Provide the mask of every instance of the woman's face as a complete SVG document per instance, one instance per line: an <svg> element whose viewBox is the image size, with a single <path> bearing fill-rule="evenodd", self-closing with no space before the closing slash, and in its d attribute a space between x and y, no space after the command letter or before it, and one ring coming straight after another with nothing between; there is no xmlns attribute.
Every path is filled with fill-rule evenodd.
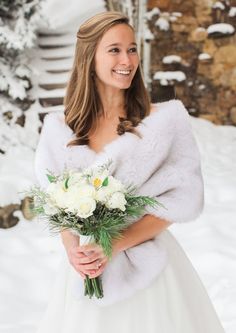
<svg viewBox="0 0 236 333"><path fill-rule="evenodd" d="M139 58L137 52L137 47L133 30L127 24L118 24L108 30L103 36L98 44L95 56L95 62L96 82L98 86L109 87L120 89L126 89L130 87L131 83L139 64Z"/></svg>

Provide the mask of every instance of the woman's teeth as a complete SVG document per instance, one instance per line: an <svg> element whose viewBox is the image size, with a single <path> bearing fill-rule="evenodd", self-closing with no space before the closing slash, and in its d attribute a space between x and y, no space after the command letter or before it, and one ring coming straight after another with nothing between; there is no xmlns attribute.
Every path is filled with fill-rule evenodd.
<svg viewBox="0 0 236 333"><path fill-rule="evenodd" d="M129 75L131 72L131 70L114 70L115 73L125 75Z"/></svg>

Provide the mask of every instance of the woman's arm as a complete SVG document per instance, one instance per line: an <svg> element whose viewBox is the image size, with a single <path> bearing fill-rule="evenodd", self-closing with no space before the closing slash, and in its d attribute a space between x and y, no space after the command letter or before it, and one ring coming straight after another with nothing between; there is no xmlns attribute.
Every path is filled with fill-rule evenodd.
<svg viewBox="0 0 236 333"><path fill-rule="evenodd" d="M153 216L148 214L130 226L122 232L122 238L117 240L113 240L113 257L119 253L130 248L146 241L153 238L159 234L168 227L171 223L159 218ZM79 249L81 252L85 252L89 251L91 253L89 255L79 260L81 265L80 267L83 272L88 271L90 277L94 278L98 276L103 272L108 261L108 259L99 245L95 244L89 244L91 245L80 246ZM101 267L99 269L96 263L101 263Z"/></svg>
<svg viewBox="0 0 236 333"><path fill-rule="evenodd" d="M123 237L121 239L113 241L113 251L114 255L129 248L137 245L153 238L159 234L171 225L171 223L163 219L161 219L149 214L148 214L130 226L122 233Z"/></svg>

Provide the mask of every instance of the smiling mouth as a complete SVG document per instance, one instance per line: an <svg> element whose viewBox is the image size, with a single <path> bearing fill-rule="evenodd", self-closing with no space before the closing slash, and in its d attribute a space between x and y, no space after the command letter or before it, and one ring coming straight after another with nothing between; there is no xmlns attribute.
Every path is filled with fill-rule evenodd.
<svg viewBox="0 0 236 333"><path fill-rule="evenodd" d="M130 75L131 71L132 70L113 70L113 72L115 72L117 74L125 75L126 76Z"/></svg>

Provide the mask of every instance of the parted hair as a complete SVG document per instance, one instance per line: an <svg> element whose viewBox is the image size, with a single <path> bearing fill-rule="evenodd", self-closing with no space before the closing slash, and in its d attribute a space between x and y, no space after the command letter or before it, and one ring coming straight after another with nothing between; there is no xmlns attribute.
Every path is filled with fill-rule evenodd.
<svg viewBox="0 0 236 333"><path fill-rule="evenodd" d="M65 111L65 121L75 134L76 138L67 145L75 145L88 144L89 140L89 131L96 126L99 113L104 111L96 85L94 77L95 73L95 57L97 45L106 31L118 24L126 24L134 31L133 27L129 24L129 18L120 12L104 12L95 15L86 21L81 25L77 34L77 41L75 51L74 61L71 75L67 87L66 95L64 99ZM119 118L120 122L117 128L117 133L120 135L124 134L126 131L138 134L135 128L141 121L146 116L150 113L150 103L148 94L144 84L142 72L139 65L129 88L125 90L125 106L126 118Z"/></svg>

